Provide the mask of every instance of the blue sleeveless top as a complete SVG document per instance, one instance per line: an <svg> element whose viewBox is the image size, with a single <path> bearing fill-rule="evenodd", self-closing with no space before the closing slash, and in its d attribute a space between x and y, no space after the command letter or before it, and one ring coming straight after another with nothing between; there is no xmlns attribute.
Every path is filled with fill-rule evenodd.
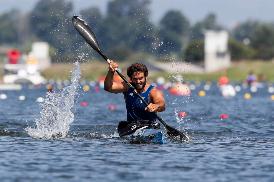
<svg viewBox="0 0 274 182"><path fill-rule="evenodd" d="M142 100L132 91L135 91L131 88L129 88L128 91L123 93L126 105L127 113L127 121L131 121L144 120L154 121L157 119L155 114L151 112L145 111L146 105L146 104L142 102ZM149 93L153 88L155 86L150 85L148 89L144 92L140 93L140 97L141 95L147 103L150 103Z"/></svg>

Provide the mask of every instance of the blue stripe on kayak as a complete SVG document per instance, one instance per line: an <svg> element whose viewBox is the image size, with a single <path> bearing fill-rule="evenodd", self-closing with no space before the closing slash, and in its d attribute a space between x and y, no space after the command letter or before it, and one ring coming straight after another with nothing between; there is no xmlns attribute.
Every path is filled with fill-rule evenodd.
<svg viewBox="0 0 274 182"><path fill-rule="evenodd" d="M163 132L159 130L153 129L143 129L141 133L135 134L134 133L131 137L132 143L149 143L160 144L164 144L165 142L165 138Z"/></svg>

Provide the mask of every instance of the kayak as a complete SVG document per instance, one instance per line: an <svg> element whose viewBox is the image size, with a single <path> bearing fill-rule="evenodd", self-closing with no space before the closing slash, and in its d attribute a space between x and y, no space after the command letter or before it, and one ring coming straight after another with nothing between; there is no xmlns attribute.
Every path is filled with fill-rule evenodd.
<svg viewBox="0 0 274 182"><path fill-rule="evenodd" d="M130 142L130 143L137 144L151 144L149 143L156 144L164 144L165 142L165 137L164 132L158 129L140 129L142 130L137 130L136 132L129 136Z"/></svg>
<svg viewBox="0 0 274 182"><path fill-rule="evenodd" d="M120 137L124 137L130 141L130 143L140 144L141 143L146 143L161 144L165 143L165 137L164 133L161 129L159 123L147 121L134 121L136 122L121 121L118 126L118 132Z"/></svg>

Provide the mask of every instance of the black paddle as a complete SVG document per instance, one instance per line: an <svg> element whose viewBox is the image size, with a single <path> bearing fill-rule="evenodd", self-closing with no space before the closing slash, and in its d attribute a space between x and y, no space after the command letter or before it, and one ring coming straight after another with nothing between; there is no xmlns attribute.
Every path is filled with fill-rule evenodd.
<svg viewBox="0 0 274 182"><path fill-rule="evenodd" d="M75 28L86 41L87 43L109 63L110 63L110 59L102 53L100 49L94 33L93 33L91 29L86 22L77 16L73 16L72 21L73 24ZM168 135L174 139L185 140L189 140L189 137L182 132L166 124L161 117L158 116L156 112L155 114L157 118L165 128L167 132ZM135 94L147 105L149 104L137 93L135 89L120 72L116 69L116 72L123 80L129 87L133 88Z"/></svg>

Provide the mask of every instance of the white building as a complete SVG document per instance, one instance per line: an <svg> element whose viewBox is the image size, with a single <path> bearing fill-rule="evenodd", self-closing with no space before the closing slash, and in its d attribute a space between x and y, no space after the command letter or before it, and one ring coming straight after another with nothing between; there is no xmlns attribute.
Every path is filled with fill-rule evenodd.
<svg viewBox="0 0 274 182"><path fill-rule="evenodd" d="M39 70L43 70L51 66L51 60L49 54L49 46L47 42L34 42L32 45L32 49L28 56L31 62L31 59L37 63L38 67Z"/></svg>
<svg viewBox="0 0 274 182"><path fill-rule="evenodd" d="M229 36L227 32L225 31L210 31L210 30L205 32L205 45L204 49L205 53L205 72L209 72L216 71L221 69L228 68L231 64L230 55L228 49L228 42Z"/></svg>

